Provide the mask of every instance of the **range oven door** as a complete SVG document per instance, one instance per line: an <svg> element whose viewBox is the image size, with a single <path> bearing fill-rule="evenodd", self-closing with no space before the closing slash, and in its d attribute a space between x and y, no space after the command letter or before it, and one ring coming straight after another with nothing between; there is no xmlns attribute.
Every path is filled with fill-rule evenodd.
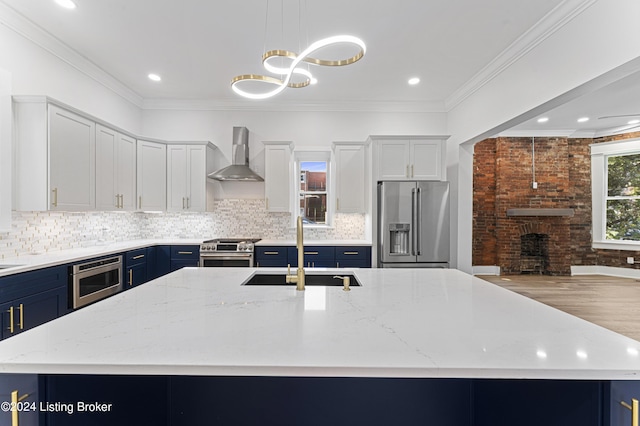
<svg viewBox="0 0 640 426"><path fill-rule="evenodd" d="M210 253L208 254L201 254L200 259L200 267L253 267L253 253Z"/></svg>

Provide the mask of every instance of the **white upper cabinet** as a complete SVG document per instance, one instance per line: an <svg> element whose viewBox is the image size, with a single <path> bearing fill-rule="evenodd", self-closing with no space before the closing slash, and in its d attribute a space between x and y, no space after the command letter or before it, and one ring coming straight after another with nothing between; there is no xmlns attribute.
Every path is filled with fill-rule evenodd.
<svg viewBox="0 0 640 426"><path fill-rule="evenodd" d="M133 138L99 124L96 127L96 209L101 210L134 210L136 205L136 140Z"/></svg>
<svg viewBox="0 0 640 426"><path fill-rule="evenodd" d="M291 162L292 144L289 142L263 142L265 146L265 206L267 211L274 212L290 212L290 201L292 181L292 166Z"/></svg>
<svg viewBox="0 0 640 426"><path fill-rule="evenodd" d="M442 172L444 160L443 153L445 137L439 137L382 139L376 141L377 145L377 169L376 176L377 180L442 180L443 176Z"/></svg>
<svg viewBox="0 0 640 426"><path fill-rule="evenodd" d="M50 161L50 189L51 193L50 206L52 210L91 210L95 208L95 123L69 111L50 105L49 110L49 139Z"/></svg>
<svg viewBox="0 0 640 426"><path fill-rule="evenodd" d="M82 211L95 209L95 123L77 114L48 103L47 98L41 97L14 98L15 147L14 160L14 209L21 211L56 210Z"/></svg>
<svg viewBox="0 0 640 426"><path fill-rule="evenodd" d="M363 143L340 143L333 144L335 162L336 182L335 186L336 192L335 211L339 213L362 213L366 212L366 206L367 192L366 188L367 176L367 146Z"/></svg>
<svg viewBox="0 0 640 426"><path fill-rule="evenodd" d="M201 212L213 210L213 185L207 178L207 174L214 172L214 146L208 142L201 144L191 144L167 145L167 211L188 211Z"/></svg>
<svg viewBox="0 0 640 426"><path fill-rule="evenodd" d="M167 184L166 180L167 162L167 147L165 144L147 141L137 140L137 202L136 207L138 210L157 211L162 211L166 210L166 192Z"/></svg>

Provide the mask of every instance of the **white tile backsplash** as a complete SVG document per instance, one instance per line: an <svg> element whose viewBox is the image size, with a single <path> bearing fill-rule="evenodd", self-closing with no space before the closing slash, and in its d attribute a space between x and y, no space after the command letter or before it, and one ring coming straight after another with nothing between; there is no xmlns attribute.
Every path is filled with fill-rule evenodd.
<svg viewBox="0 0 640 426"><path fill-rule="evenodd" d="M276 240L295 240L295 229L290 227L290 214L266 212L262 199L224 199L214 202L214 212L200 213L168 213L98 212L13 212L11 232L0 233L0 259L30 254L101 245L111 242L153 238L195 238L246 237ZM333 228L305 229L305 239L361 240L365 238L365 217L361 214L336 214Z"/></svg>

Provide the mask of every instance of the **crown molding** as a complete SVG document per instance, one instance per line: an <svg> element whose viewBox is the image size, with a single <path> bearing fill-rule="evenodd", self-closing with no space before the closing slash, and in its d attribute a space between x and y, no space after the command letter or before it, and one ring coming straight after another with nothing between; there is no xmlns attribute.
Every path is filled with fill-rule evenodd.
<svg viewBox="0 0 640 426"><path fill-rule="evenodd" d="M85 57L80 54L13 9L0 1L0 24L4 26L27 39L56 57L94 80L136 106L141 107L143 103L143 98L128 87Z"/></svg>
<svg viewBox="0 0 640 426"><path fill-rule="evenodd" d="M519 37L488 64L447 98L444 103L447 111L450 111L474 93L499 75L517 61L553 34L599 0L565 0L552 10L526 32Z"/></svg>
<svg viewBox="0 0 640 426"><path fill-rule="evenodd" d="M408 101L404 102L390 101L368 101L324 102L282 102L272 101L268 102L245 100L218 100L154 99L144 99L141 108L145 110L202 110L225 111L261 111L294 112L300 111L311 112L386 112L409 113L446 113L444 103L439 101L425 102Z"/></svg>

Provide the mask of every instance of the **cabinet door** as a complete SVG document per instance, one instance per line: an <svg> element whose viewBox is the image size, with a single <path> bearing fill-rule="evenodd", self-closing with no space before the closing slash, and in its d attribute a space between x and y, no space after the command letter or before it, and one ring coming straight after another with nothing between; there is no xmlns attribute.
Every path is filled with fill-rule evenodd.
<svg viewBox="0 0 640 426"><path fill-rule="evenodd" d="M442 160L441 156L442 144L441 140L429 140L427 141L411 141L411 164L410 169L411 179L422 180L441 180L442 175L441 166Z"/></svg>
<svg viewBox="0 0 640 426"><path fill-rule="evenodd" d="M16 413L4 409L0 410L0 425L5 425L36 426L43 423L38 419L41 415L39 408L40 394L38 375L34 374L0 374L0 402L13 402L20 401L21 403L17 408L22 408ZM17 422L14 420L17 415Z"/></svg>
<svg viewBox="0 0 640 426"><path fill-rule="evenodd" d="M127 267L125 273L125 282L123 288L126 290L134 287L144 283L147 281L147 266L146 262L133 265Z"/></svg>
<svg viewBox="0 0 640 426"><path fill-rule="evenodd" d="M166 207L166 145L158 143L145 141L137 141L137 192L138 196L137 205L137 210L147 210L164 211Z"/></svg>
<svg viewBox="0 0 640 426"><path fill-rule="evenodd" d="M96 129L96 157L99 161L96 161L96 208L99 210L116 210L119 205L119 200L117 197L116 181L115 177L117 172L116 159L116 150L118 135L116 131L97 124Z"/></svg>
<svg viewBox="0 0 640 426"><path fill-rule="evenodd" d="M136 140L128 136L119 134L116 147L116 157L117 159L115 177L116 177L116 189L120 199L120 209L129 210L135 210L136 204Z"/></svg>
<svg viewBox="0 0 640 426"><path fill-rule="evenodd" d="M49 138L50 160L50 209L55 210L89 210L95 208L95 123L75 114L53 106L49 106Z"/></svg>
<svg viewBox="0 0 640 426"><path fill-rule="evenodd" d="M632 381L614 381L606 384L605 389L605 398L604 402L605 408L605 425L616 426L627 426L632 424L632 418L633 400L640 400L640 381L630 380Z"/></svg>
<svg viewBox="0 0 640 426"><path fill-rule="evenodd" d="M274 212L290 212L291 165L290 163L291 151L290 144L283 144L265 145L265 204L267 211Z"/></svg>
<svg viewBox="0 0 640 426"><path fill-rule="evenodd" d="M3 320L4 326L2 330L2 338L7 338L57 318L65 313L61 308L65 303L67 299L67 290L65 286L60 288L47 291L15 300L11 302L0 305L0 312L3 316Z"/></svg>
<svg viewBox="0 0 640 426"><path fill-rule="evenodd" d="M192 211L202 212L206 211L206 176L207 172L206 163L206 146L202 145L196 145L192 146L187 146L187 169L186 173L187 185L187 200L186 204L187 210Z"/></svg>
<svg viewBox="0 0 640 426"><path fill-rule="evenodd" d="M378 144L378 180L406 180L410 178L410 145L409 141L389 140L391 141L380 141Z"/></svg>
<svg viewBox="0 0 640 426"><path fill-rule="evenodd" d="M288 250L289 248L285 246L259 246L255 248L255 262L257 267L287 267Z"/></svg>
<svg viewBox="0 0 640 426"><path fill-rule="evenodd" d="M183 145L169 145L167 148L167 211L181 211L186 210L187 186L187 147Z"/></svg>
<svg viewBox="0 0 640 426"><path fill-rule="evenodd" d="M365 202L366 158L365 145L337 145L335 148L336 170L336 212L343 213L365 213Z"/></svg>

